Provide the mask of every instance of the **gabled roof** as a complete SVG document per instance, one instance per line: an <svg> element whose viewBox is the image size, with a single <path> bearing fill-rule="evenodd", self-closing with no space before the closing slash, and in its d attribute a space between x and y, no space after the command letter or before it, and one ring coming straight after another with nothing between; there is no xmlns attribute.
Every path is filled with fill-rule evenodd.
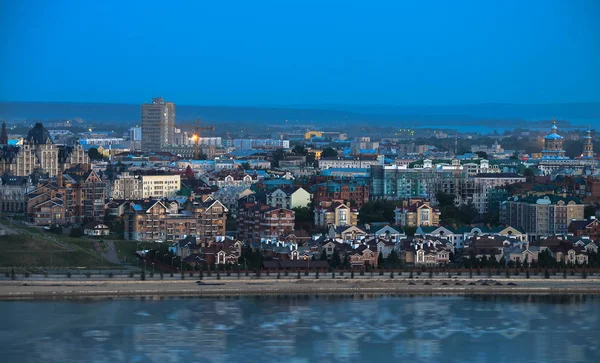
<svg viewBox="0 0 600 363"><path fill-rule="evenodd" d="M600 221L596 219L592 219L594 220L576 220L571 222L568 227L569 231L575 231L584 230L587 228L591 228L591 227L600 225Z"/></svg>

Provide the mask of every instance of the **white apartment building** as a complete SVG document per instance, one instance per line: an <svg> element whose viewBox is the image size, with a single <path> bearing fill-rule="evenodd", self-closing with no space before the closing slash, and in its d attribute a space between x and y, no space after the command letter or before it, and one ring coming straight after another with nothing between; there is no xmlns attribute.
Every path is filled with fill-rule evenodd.
<svg viewBox="0 0 600 363"><path fill-rule="evenodd" d="M153 198L174 197L178 193L181 188L181 175L141 175L143 191L142 189L142 198Z"/></svg>
<svg viewBox="0 0 600 363"><path fill-rule="evenodd" d="M384 161L384 155L363 155L365 156L347 157L333 157L321 158L319 161L319 169L340 168L368 168L372 165L383 165Z"/></svg>

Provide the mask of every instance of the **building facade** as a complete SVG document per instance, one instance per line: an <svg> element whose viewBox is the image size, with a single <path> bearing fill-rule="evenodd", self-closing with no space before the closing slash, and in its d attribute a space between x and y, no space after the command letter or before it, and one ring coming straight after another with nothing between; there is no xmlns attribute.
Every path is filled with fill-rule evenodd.
<svg viewBox="0 0 600 363"><path fill-rule="evenodd" d="M358 223L358 217L359 213L357 209L349 207L341 201L334 201L330 202L322 202L314 209L315 226L320 227L328 227L335 226L333 227L346 226L356 226Z"/></svg>
<svg viewBox="0 0 600 363"><path fill-rule="evenodd" d="M78 164L83 164L82 168L89 169L89 159L82 146L78 145L74 146L58 145L54 144L48 130L40 123L36 123L34 127L29 131L21 146L5 145L0 145L0 174L9 173L15 176L28 176L37 171L47 174L51 177L57 176L59 170L64 170Z"/></svg>
<svg viewBox="0 0 600 363"><path fill-rule="evenodd" d="M570 197L563 197L556 195L547 195L543 197L529 197L521 198L515 197L503 202L500 217L500 222L513 226L522 228L531 238L536 239L545 236L559 234L566 234L571 220L584 220L584 205L579 199Z"/></svg>
<svg viewBox="0 0 600 363"><path fill-rule="evenodd" d="M439 209L431 207L429 202L417 202L406 206L398 207L395 210L395 221L397 225L402 226L438 226L441 214Z"/></svg>
<svg viewBox="0 0 600 363"><path fill-rule="evenodd" d="M302 188L279 188L266 195L266 203L272 207L282 207L287 209L291 209L301 207L307 207L310 205L312 198L311 194Z"/></svg>
<svg viewBox="0 0 600 363"><path fill-rule="evenodd" d="M290 233L294 230L295 220L295 213L290 209L275 207L275 208L265 204L255 203L247 203L239 210L238 223L239 238L244 241L249 242L259 241L263 238L276 238Z"/></svg>
<svg viewBox="0 0 600 363"><path fill-rule="evenodd" d="M166 174L162 175L141 175L142 194L142 198L167 198L176 196L181 188L181 177L179 174L173 175Z"/></svg>
<svg viewBox="0 0 600 363"><path fill-rule="evenodd" d="M174 143L175 121L175 104L171 102L165 102L163 98L153 98L151 103L143 104L141 108L142 135L141 145L143 151L148 152L154 151L155 152L160 151L161 147Z"/></svg>

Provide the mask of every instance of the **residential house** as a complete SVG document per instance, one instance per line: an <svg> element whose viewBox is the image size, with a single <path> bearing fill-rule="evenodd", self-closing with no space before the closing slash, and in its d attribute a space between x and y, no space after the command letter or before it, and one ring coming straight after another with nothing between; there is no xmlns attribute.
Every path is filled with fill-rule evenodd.
<svg viewBox="0 0 600 363"><path fill-rule="evenodd" d="M321 202L314 210L315 225L319 227L340 226L356 226L358 222L358 215L359 213L357 209L349 207L341 201L335 201L333 202Z"/></svg>
<svg viewBox="0 0 600 363"><path fill-rule="evenodd" d="M480 259L484 257L488 259L493 258L497 261L500 261L504 255L504 248L514 245L513 244L516 240L508 238L504 238L497 236L479 236L477 237L473 237L464 249L463 255L466 257Z"/></svg>
<svg viewBox="0 0 600 363"><path fill-rule="evenodd" d="M361 240L365 238L367 234L364 230L356 226L352 226L346 225L338 226L330 225L328 233L329 238L339 238L345 241L354 241Z"/></svg>
<svg viewBox="0 0 600 363"><path fill-rule="evenodd" d="M84 227L84 234L88 236L108 236L110 233L110 228L105 224L100 222L94 221L87 223Z"/></svg>
<svg viewBox="0 0 600 363"><path fill-rule="evenodd" d="M310 205L312 198L311 194L304 189L300 187L293 187L289 188L279 188L271 192L266 195L266 203L273 207L281 207L289 209L292 209L300 207L307 207Z"/></svg>
<svg viewBox="0 0 600 363"><path fill-rule="evenodd" d="M348 254L348 258L350 265L352 269L358 268L362 269L370 266L376 268L378 260L378 252L376 248L362 244Z"/></svg>
<svg viewBox="0 0 600 363"><path fill-rule="evenodd" d="M586 219L582 220L575 220L570 223L567 231L577 237L587 236L588 237L595 241L600 241L600 221L595 218L596 217L591 217L590 221Z"/></svg>
<svg viewBox="0 0 600 363"><path fill-rule="evenodd" d="M417 202L407 206L396 207L394 212L395 214L395 221L397 225L402 226L438 226L441 214L439 209L432 207L429 202Z"/></svg>
<svg viewBox="0 0 600 363"><path fill-rule="evenodd" d="M450 243L446 239L428 238L422 238L417 237L409 239L405 239L400 242L400 257L403 262L408 265L421 266L437 266L447 264L450 260L450 254L453 251Z"/></svg>

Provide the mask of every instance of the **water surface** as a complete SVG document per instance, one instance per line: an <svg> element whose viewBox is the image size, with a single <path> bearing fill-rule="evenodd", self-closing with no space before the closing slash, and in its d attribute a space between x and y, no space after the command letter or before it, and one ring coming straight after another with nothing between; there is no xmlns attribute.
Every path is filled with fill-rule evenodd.
<svg viewBox="0 0 600 363"><path fill-rule="evenodd" d="M3 362L236 362L366 362L371 361L440 362L539 362L560 361L565 362L600 361L600 352L597 347L600 330L600 297L572 296L491 296L341 297L337 296L216 298L147 300L28 301L0 301L0 351Z"/></svg>

